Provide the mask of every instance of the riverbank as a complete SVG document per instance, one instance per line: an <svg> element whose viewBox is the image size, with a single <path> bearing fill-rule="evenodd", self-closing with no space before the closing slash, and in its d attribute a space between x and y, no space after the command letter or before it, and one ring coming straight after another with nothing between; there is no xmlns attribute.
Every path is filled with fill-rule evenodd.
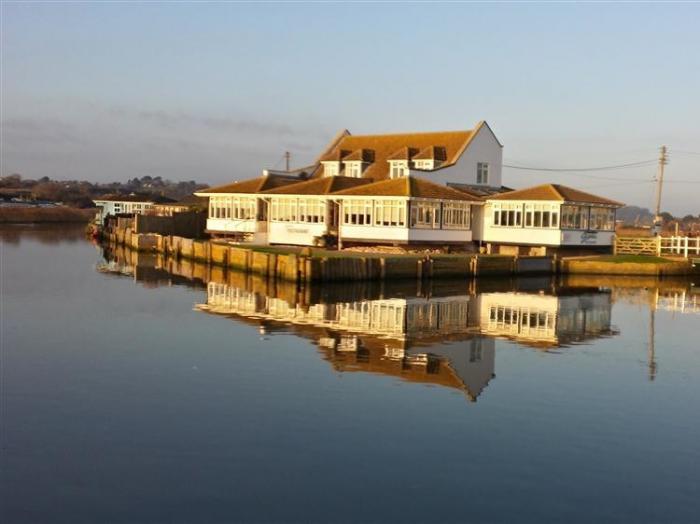
<svg viewBox="0 0 700 524"><path fill-rule="evenodd" d="M36 223L87 223L94 218L95 213L95 209L87 209L73 208L65 206L52 206L48 207L30 206L2 206L0 209L0 223L5 224Z"/></svg>
<svg viewBox="0 0 700 524"><path fill-rule="evenodd" d="M301 282L324 282L339 281L460 278L487 276L553 274L562 273L671 276L689 275L695 273L691 262L654 257L610 256L583 257L559 259L555 257L525 257L502 255L462 254L402 254L364 253L281 246L248 246L232 245L222 241L196 240L174 236L135 233L128 227L103 235L103 240L140 251L160 253L171 257L188 259L270 278Z"/></svg>

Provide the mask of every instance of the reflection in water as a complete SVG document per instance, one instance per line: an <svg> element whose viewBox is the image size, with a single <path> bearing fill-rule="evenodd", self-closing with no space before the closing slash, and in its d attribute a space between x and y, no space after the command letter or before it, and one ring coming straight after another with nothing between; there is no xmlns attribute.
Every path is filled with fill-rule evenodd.
<svg viewBox="0 0 700 524"><path fill-rule="evenodd" d="M105 251L105 262L98 266L98 271L130 276L148 286L180 284L206 288L206 302L195 305L199 311L227 316L257 326L262 334L286 330L312 341L335 370L342 372L358 371L396 376L403 380L445 386L460 390L472 401L476 400L495 375L495 338L504 338L545 352L619 334L612 324L612 304L618 299L649 304L651 315L647 356L650 380L655 378L657 369L654 347L653 316L656 307L684 312L697 311L697 295L687 281L667 281L586 277L509 279L448 282L364 283L300 287L184 260L177 260L118 248L113 251Z"/></svg>

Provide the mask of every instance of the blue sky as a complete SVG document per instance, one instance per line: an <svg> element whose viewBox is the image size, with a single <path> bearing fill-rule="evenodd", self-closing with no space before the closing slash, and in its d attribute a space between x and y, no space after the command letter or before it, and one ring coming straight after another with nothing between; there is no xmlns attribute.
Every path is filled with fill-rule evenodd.
<svg viewBox="0 0 700 524"><path fill-rule="evenodd" d="M471 128L478 120L487 119L505 147L504 156L511 163L548 167L582 167L617 164L655 158L662 143L671 149L663 207L673 212L698 214L700 189L700 178L700 154L700 138L700 4L276 4L2 3L2 173L109 181L150 174L177 180L195 179L213 184L257 175L263 167L281 166L283 152L290 149L294 166L309 162L340 128L360 133ZM652 206L654 167L577 175L505 170L505 183L516 188L546 181L562 182L639 205Z"/></svg>

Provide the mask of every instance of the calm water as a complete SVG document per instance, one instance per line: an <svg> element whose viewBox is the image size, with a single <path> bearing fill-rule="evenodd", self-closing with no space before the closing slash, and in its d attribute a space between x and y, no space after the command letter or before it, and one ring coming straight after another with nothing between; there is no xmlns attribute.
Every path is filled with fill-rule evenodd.
<svg viewBox="0 0 700 524"><path fill-rule="evenodd" d="M0 522L70 522L696 522L700 521L700 293L688 281L588 278L447 282L419 288L413 283L296 289L186 263L179 264L118 251L106 254L83 239L80 231L22 227L2 230L2 296Z"/></svg>

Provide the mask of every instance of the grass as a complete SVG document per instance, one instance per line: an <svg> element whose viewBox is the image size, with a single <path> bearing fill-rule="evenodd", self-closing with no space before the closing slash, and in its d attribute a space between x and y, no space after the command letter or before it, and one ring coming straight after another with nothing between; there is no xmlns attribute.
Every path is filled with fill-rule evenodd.
<svg viewBox="0 0 700 524"><path fill-rule="evenodd" d="M619 264L625 263L648 264L653 264L674 263L674 260L662 257L647 255L604 255L592 258L588 260Z"/></svg>

